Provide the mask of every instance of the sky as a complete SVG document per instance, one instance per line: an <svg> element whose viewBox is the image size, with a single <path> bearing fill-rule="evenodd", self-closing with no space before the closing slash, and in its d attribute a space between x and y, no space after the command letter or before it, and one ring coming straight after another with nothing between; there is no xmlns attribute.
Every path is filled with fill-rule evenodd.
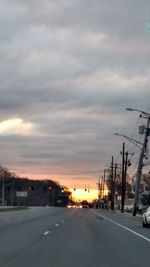
<svg viewBox="0 0 150 267"><path fill-rule="evenodd" d="M139 113L126 111L127 106L150 112L150 4L149 0L55 0L0 0L0 119L0 164L15 172L22 177L37 178L51 178L72 188L96 188L99 177L103 175L103 171L110 163L113 154L114 161L120 163L123 138L115 136L115 132L140 139L144 137L138 136ZM137 162L139 155L139 148L127 143L127 149L135 154L131 160L133 162L129 172L133 175L137 167Z"/></svg>

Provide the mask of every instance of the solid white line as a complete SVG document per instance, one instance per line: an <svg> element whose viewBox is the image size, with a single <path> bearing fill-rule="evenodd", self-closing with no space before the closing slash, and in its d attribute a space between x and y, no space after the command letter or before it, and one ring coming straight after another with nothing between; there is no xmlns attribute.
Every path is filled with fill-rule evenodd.
<svg viewBox="0 0 150 267"><path fill-rule="evenodd" d="M44 235L48 235L50 232L51 231L46 231L44 234Z"/></svg>
<svg viewBox="0 0 150 267"><path fill-rule="evenodd" d="M136 232L129 228L114 221L110 219L109 219L106 217L95 211L91 211L94 213L108 221L118 226L119 226L128 231L139 237L140 237L145 240L149 242L150 242L150 239Z"/></svg>

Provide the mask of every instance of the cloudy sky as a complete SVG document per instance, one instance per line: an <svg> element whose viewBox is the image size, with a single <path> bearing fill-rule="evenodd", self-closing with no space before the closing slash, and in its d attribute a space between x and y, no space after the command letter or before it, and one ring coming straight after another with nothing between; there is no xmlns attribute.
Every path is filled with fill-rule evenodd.
<svg viewBox="0 0 150 267"><path fill-rule="evenodd" d="M137 133L138 119L139 113L126 111L125 107L132 107L150 112L150 0L34 0L0 0L0 163L20 175L35 178L53 178L69 186L83 187L88 184L92 187L96 186L96 182L106 164L110 163L112 154L117 162L121 161L120 151L122 147L123 138L114 136L115 131L134 137ZM136 169L137 161L133 156L132 173ZM131 150L136 152L138 159L139 149L133 146Z"/></svg>

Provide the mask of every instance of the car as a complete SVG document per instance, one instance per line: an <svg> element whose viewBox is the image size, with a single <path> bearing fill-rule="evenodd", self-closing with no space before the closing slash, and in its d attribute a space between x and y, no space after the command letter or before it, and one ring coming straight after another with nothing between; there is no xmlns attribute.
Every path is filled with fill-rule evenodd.
<svg viewBox="0 0 150 267"><path fill-rule="evenodd" d="M143 219L142 217L143 221L143 227L147 227L150 226L150 206L149 206L146 211L146 212L143 213Z"/></svg>
<svg viewBox="0 0 150 267"><path fill-rule="evenodd" d="M89 208L89 203L85 200L83 201L82 202L82 208Z"/></svg>

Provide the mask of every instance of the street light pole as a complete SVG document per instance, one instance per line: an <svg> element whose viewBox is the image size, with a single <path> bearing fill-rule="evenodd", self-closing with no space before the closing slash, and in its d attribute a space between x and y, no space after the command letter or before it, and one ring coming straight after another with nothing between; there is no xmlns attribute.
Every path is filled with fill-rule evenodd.
<svg viewBox="0 0 150 267"><path fill-rule="evenodd" d="M138 205L138 201L139 189L140 183L142 172L143 164L143 160L144 156L147 143L147 139L149 131L150 118L149 116L147 123L147 125L145 133L144 141L140 156L138 165L137 176L136 185L135 194L134 205L133 212L133 216L136 216L137 207Z"/></svg>
<svg viewBox="0 0 150 267"><path fill-rule="evenodd" d="M137 209L138 205L139 193L140 182L142 173L143 164L143 160L145 153L146 148L148 140L149 132L150 118L150 114L148 113L137 109L127 108L127 110L132 111L137 111L145 115L147 119L147 124L145 130L145 135L144 140L141 151L138 165L137 174L136 184L135 193L134 201L133 212L133 216L136 216ZM142 117L142 115L139 116Z"/></svg>

